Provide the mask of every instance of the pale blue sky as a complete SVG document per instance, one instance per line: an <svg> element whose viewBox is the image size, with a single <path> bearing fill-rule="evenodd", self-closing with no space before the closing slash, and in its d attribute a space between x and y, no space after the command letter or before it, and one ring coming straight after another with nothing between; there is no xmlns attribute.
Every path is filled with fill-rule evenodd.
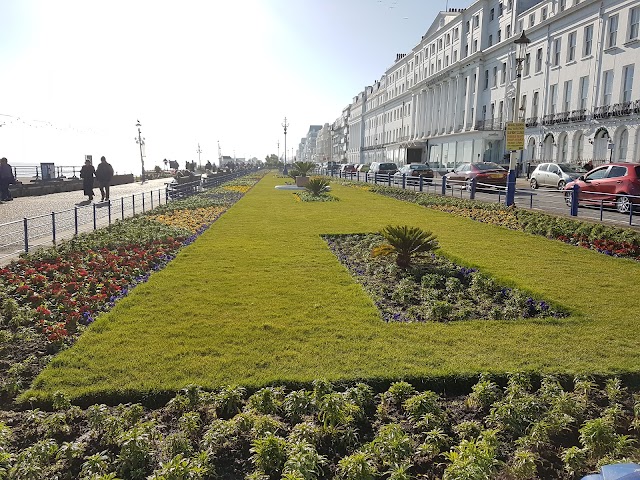
<svg viewBox="0 0 640 480"><path fill-rule="evenodd" d="M85 154L106 155L118 171L139 171L140 163L135 124L139 118L146 141L146 166L160 164L163 158L197 161L197 144L202 145L202 162L216 159L218 139L225 155L264 157L276 152L278 139L283 154L284 138L281 124L286 114L290 124L287 140L289 153L311 125L332 122L359 91L376 80L392 64L396 54L410 51L448 2L444 0L328 0L321 2L302 0L167 1L163 0L0 0L0 125L0 154L17 164L54 161L59 165L80 165ZM466 7L468 2L449 0L449 8Z"/></svg>

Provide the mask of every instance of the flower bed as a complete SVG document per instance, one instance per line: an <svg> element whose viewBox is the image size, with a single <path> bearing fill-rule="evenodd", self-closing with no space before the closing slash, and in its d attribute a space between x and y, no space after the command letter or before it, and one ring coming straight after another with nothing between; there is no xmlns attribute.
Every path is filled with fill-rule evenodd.
<svg viewBox="0 0 640 480"><path fill-rule="evenodd" d="M293 194L297 201L304 202L331 202L340 200L336 197L327 193L325 193L318 195L312 195L311 193L304 191L300 191Z"/></svg>
<svg viewBox="0 0 640 480"><path fill-rule="evenodd" d="M565 310L533 297L517 289L499 285L490 277L474 269L457 265L444 257L432 254L417 262L408 272L399 268L387 257L372 257L371 250L383 242L382 236L375 234L352 234L348 235L328 235L324 238L335 255L372 297L385 322L421 322L430 321L443 322L478 319L495 320L512 320L526 318L560 318L568 315Z"/></svg>
<svg viewBox="0 0 640 480"><path fill-rule="evenodd" d="M640 260L640 233L632 229L613 227L527 210L510 207L495 203L488 203L399 189L394 187L389 187L370 185L367 189L373 192L406 201L417 203L426 207L469 218L475 220L554 239L585 248L591 249L607 255ZM351 186L349 182L344 184Z"/></svg>
<svg viewBox="0 0 640 480"><path fill-rule="evenodd" d="M503 387L490 377L482 376L465 397L447 397L401 380L377 391L368 384L358 383L339 388L326 381L315 381L312 387L291 390L280 387L265 387L251 394L238 387L226 387L210 393L192 385L179 393L163 407L152 411L136 403L116 406L94 405L84 411L57 394L52 412L33 410L0 414L0 474L1 478L159 479L333 479L414 478L473 479L480 478L533 479L579 478L606 463L638 460L640 452L636 443L640 421L640 401L615 378L599 386L587 377L561 382L549 375L538 381L521 374L509 375Z"/></svg>
<svg viewBox="0 0 640 480"><path fill-rule="evenodd" d="M99 313L108 310L137 284L146 281L151 273L162 268L173 259L180 248L189 244L230 206L243 196L241 192L227 190L222 186L201 194L160 206L144 215L119 221L106 228L80 235L55 247L32 253L0 269L0 378L0 407L10 404L18 393L24 389L58 350L69 347ZM256 183L260 176L252 175L234 182L247 185Z"/></svg>

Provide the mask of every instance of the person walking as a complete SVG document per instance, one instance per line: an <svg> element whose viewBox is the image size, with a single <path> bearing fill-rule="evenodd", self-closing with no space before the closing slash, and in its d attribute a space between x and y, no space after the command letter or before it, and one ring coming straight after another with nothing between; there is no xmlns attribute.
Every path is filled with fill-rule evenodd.
<svg viewBox="0 0 640 480"><path fill-rule="evenodd" d="M8 159L4 157L0 159L0 200L5 201L9 201L13 200L11 193L9 191L9 185L15 183L15 179L13 173L12 167L8 163Z"/></svg>
<svg viewBox="0 0 640 480"><path fill-rule="evenodd" d="M83 185L84 195L87 195L89 197L89 201L92 201L94 196L93 188L94 184L94 177L96 173L95 169L91 163L91 160L87 159L84 166L82 167L80 172L80 176L83 180Z"/></svg>
<svg viewBox="0 0 640 480"><path fill-rule="evenodd" d="M114 171L111 165L107 163L106 159L103 155L101 158L101 163L99 164L95 174L97 180L101 195L101 201L108 201L109 197L110 183L114 174Z"/></svg>

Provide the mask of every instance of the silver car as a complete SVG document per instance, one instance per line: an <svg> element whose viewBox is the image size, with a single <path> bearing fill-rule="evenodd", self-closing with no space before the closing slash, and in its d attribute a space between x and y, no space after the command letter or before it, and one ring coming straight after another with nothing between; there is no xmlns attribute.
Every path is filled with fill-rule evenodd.
<svg viewBox="0 0 640 480"><path fill-rule="evenodd" d="M531 188L536 189L540 186L548 186L562 190L566 184L576 179L587 172L581 166L564 163L543 163L538 165L531 175L530 182Z"/></svg>

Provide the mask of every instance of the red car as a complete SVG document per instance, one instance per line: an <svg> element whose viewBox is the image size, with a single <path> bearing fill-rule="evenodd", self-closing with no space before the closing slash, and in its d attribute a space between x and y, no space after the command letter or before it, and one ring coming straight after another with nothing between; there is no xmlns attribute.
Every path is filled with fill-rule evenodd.
<svg viewBox="0 0 640 480"><path fill-rule="evenodd" d="M481 188L485 185L499 186L506 187L508 172L498 164L491 162L479 162L477 163L464 163L455 168L454 171L446 174L447 182L451 181L452 184L464 185L467 190L471 190L471 179L475 177L477 180L477 188Z"/></svg>
<svg viewBox="0 0 640 480"><path fill-rule="evenodd" d="M581 176L573 182L568 183L565 187L565 202L571 207L571 191L576 183L580 189L578 200L585 204L598 205L602 202L606 205L614 205L619 213L627 213L633 204L640 204L640 198L632 198L631 196L640 197L640 163L631 163L622 162L605 164L595 168L586 174Z"/></svg>

